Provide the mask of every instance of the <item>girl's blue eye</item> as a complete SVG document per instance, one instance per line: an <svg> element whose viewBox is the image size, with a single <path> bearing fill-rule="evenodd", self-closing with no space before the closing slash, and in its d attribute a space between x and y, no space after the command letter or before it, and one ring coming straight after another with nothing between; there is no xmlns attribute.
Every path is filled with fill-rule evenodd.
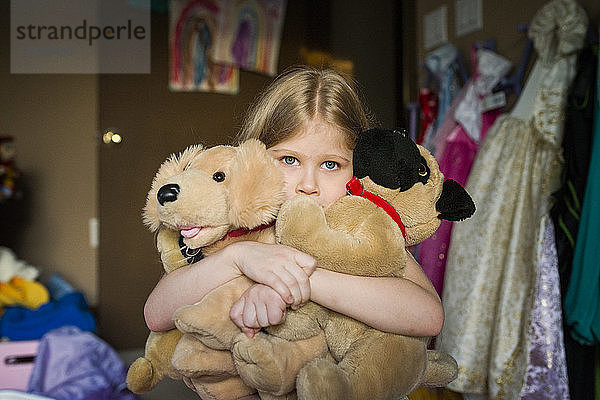
<svg viewBox="0 0 600 400"><path fill-rule="evenodd" d="M284 156L282 159L283 162L288 165L294 165L297 163L297 159L295 157L291 156Z"/></svg>
<svg viewBox="0 0 600 400"><path fill-rule="evenodd" d="M325 169L329 170L333 170L337 168L338 167L338 163L333 161L325 161L322 165Z"/></svg>

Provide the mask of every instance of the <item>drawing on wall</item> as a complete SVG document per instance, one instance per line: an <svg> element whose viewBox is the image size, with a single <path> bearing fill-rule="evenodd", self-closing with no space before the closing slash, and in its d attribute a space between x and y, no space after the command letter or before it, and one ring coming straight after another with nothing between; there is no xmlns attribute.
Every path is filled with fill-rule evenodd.
<svg viewBox="0 0 600 400"><path fill-rule="evenodd" d="M220 39L221 26L224 13L223 1L199 0L170 0L170 28L169 32L170 70L169 86L172 91L198 91L236 94L239 88L239 69L230 63L216 62L214 56L215 45Z"/></svg>
<svg viewBox="0 0 600 400"><path fill-rule="evenodd" d="M286 0L223 0L224 8L221 21L222 34L215 46L215 61L232 64L244 69L274 76L276 74L286 2Z"/></svg>

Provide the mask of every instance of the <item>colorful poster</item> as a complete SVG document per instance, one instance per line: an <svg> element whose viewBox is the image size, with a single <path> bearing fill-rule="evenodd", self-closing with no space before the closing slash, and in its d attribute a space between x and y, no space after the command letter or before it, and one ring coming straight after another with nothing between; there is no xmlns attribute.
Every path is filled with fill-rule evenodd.
<svg viewBox="0 0 600 400"><path fill-rule="evenodd" d="M170 63L170 71L169 86L172 91L198 91L236 94L239 88L239 71L234 65L216 62L214 56L215 46L222 36L220 28L224 14L223 1L199 0L170 0L170 35L169 39Z"/></svg>
<svg viewBox="0 0 600 400"><path fill-rule="evenodd" d="M236 65L241 68L273 76L276 74L286 4L286 0L222 0L224 11L221 15L221 35L214 47L214 59L219 62Z"/></svg>

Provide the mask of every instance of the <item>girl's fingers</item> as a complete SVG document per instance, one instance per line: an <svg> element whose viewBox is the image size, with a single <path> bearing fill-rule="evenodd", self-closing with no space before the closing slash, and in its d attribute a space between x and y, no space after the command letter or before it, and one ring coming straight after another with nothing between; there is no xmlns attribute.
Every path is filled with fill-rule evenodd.
<svg viewBox="0 0 600 400"><path fill-rule="evenodd" d="M259 327L266 327L270 325L269 322L267 307L265 303L260 303L255 305L256 314L257 320Z"/></svg>
<svg viewBox="0 0 600 400"><path fill-rule="evenodd" d="M291 303L294 301L294 297L291 291L289 286L283 280L280 276L272 272L262 283L270 287L276 291L286 303Z"/></svg>
<svg viewBox="0 0 600 400"><path fill-rule="evenodd" d="M286 313L285 312L285 308L281 309L280 307L267 307L269 326L273 325L277 325L284 322Z"/></svg>
<svg viewBox="0 0 600 400"><path fill-rule="evenodd" d="M298 291L298 295L294 296L294 301L292 305L297 306L306 302L309 301L311 293L310 287L309 276L302 269L293 267L288 269L288 272L294 277L296 286Z"/></svg>
<svg viewBox="0 0 600 400"><path fill-rule="evenodd" d="M244 334L249 338L253 338L255 334L260 330L258 329L242 327L241 329Z"/></svg>
<svg viewBox="0 0 600 400"><path fill-rule="evenodd" d="M243 318L243 324L245 327L252 328L260 328L260 325L258 325L256 309L254 303L246 303L244 309L242 316Z"/></svg>
<svg viewBox="0 0 600 400"><path fill-rule="evenodd" d="M294 271L295 269L297 274L302 274L302 271L292 266L284 265L280 271L278 271L278 274L288 288L290 292L292 297L289 301L285 301L289 304L293 304L301 301L302 297L302 291L299 282L297 278L290 270Z"/></svg>
<svg viewBox="0 0 600 400"><path fill-rule="evenodd" d="M316 268L316 259L308 254L298 251L297 250L295 256L294 254L294 259L300 268L302 268L307 275L309 276L313 273Z"/></svg>
<svg viewBox="0 0 600 400"><path fill-rule="evenodd" d="M245 326L244 328L242 313L244 308L245 301L244 296L234 303L230 311L230 318L234 323L237 326L241 329L244 330Z"/></svg>

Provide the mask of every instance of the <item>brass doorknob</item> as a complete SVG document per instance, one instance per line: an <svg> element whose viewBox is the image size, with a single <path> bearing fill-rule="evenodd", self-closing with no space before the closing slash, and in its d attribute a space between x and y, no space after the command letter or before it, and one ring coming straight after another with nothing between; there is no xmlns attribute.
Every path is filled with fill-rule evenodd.
<svg viewBox="0 0 600 400"><path fill-rule="evenodd" d="M123 137L117 131L113 130L108 130L103 134L102 139L105 144L118 144L122 143L123 139Z"/></svg>

